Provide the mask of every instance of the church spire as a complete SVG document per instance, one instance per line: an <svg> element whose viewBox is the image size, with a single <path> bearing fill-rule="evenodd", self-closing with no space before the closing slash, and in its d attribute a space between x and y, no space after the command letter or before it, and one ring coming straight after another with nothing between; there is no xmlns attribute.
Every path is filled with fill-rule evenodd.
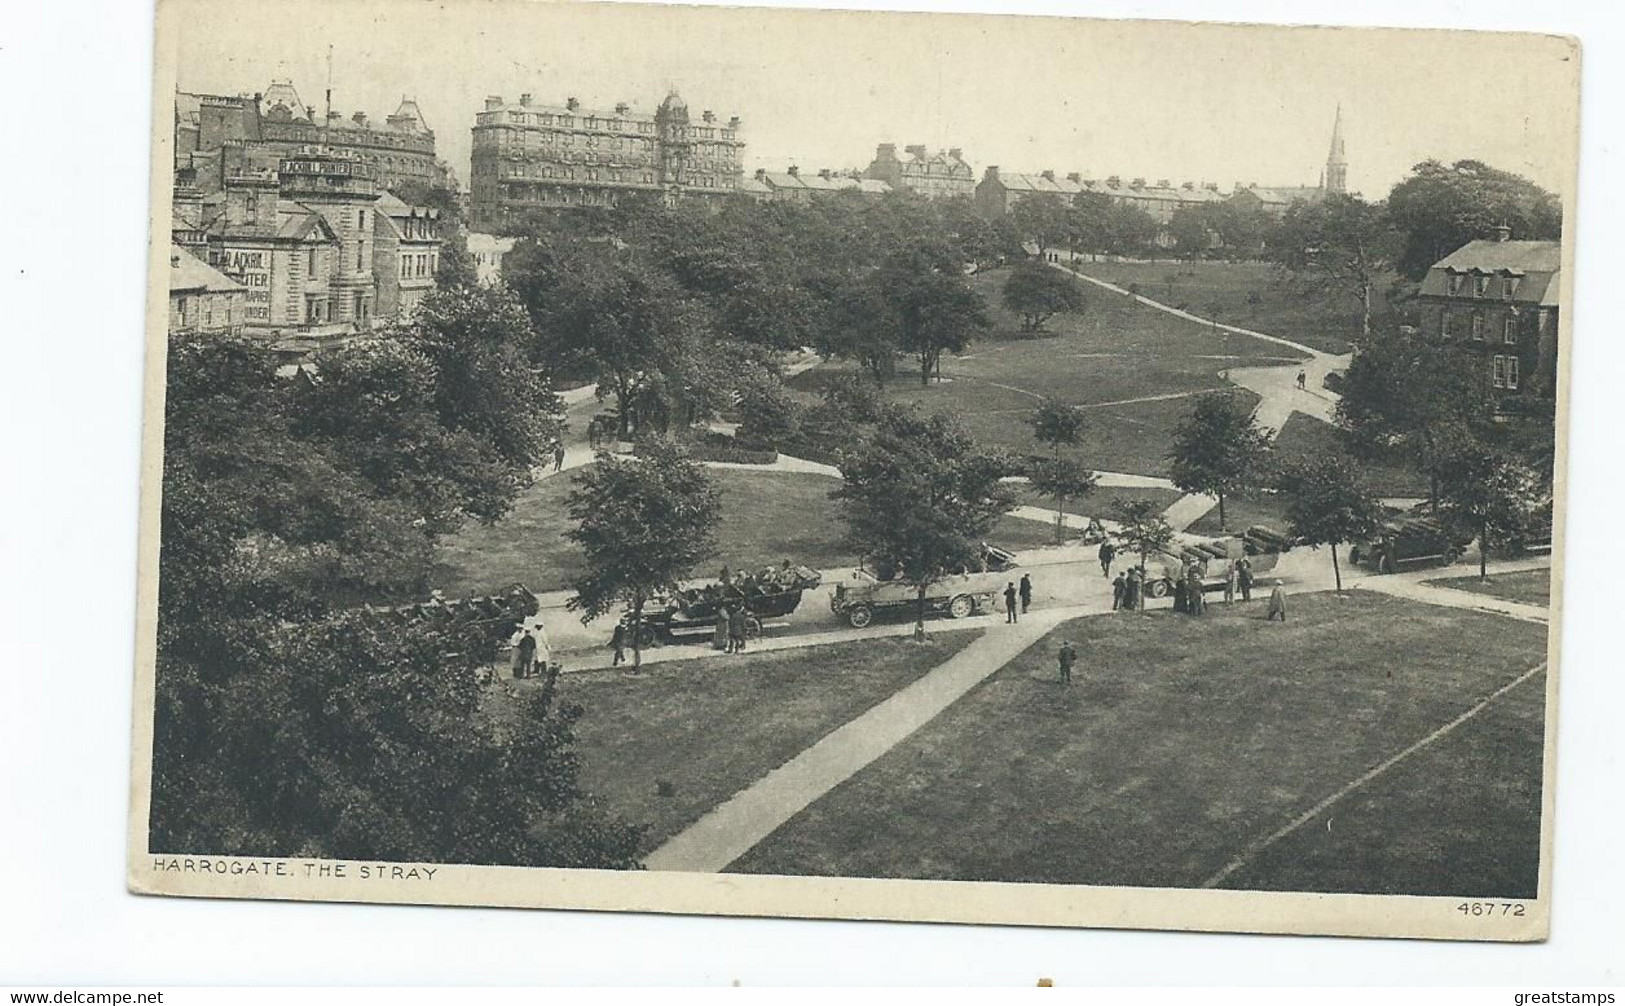
<svg viewBox="0 0 1625 1006"><path fill-rule="evenodd" d="M1347 191L1346 185L1347 165L1345 154L1340 103L1337 107L1329 153L1324 176L1323 189L1329 193L1343 193Z"/></svg>

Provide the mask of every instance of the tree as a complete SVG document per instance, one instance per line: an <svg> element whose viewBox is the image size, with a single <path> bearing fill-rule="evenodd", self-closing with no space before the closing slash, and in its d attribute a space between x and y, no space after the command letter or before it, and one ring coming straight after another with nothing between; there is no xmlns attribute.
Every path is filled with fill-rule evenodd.
<svg viewBox="0 0 1625 1006"><path fill-rule="evenodd" d="M943 271L942 265L916 255L907 255L893 262L876 277L894 314L899 349L914 355L919 367L921 385L926 386L944 351L958 353L967 348L976 335L992 328L983 299L960 275Z"/></svg>
<svg viewBox="0 0 1625 1006"><path fill-rule="evenodd" d="M1172 448L1167 456L1171 462L1171 476L1176 485L1185 492L1209 494L1218 498L1220 532L1226 530L1225 503L1227 495L1259 484L1271 447L1272 432L1258 426L1250 410L1234 395L1223 391L1199 396L1190 412L1175 428Z"/></svg>
<svg viewBox="0 0 1625 1006"><path fill-rule="evenodd" d="M1461 160L1449 165L1430 159L1414 166L1411 175L1394 186L1387 199L1388 213L1401 238L1396 263L1401 275L1418 282L1437 261L1474 239L1492 238L1498 226L1507 225L1516 239L1558 240L1562 229L1562 207L1557 197L1516 174L1496 169L1476 160Z"/></svg>
<svg viewBox="0 0 1625 1006"><path fill-rule="evenodd" d="M927 588L944 577L979 565L982 540L1015 501L1014 492L1000 481L1006 469L996 458L977 452L971 439L948 418L893 406L884 411L871 438L845 454L840 465L844 484L832 495L845 503L839 514L848 527L848 539L874 564L896 570L898 578L917 589L915 639L923 642Z"/></svg>
<svg viewBox="0 0 1625 1006"><path fill-rule="evenodd" d="M1397 238L1383 205L1366 203L1354 195L1329 194L1322 202L1294 202L1286 211L1276 232L1272 254L1286 269L1328 291L1350 297L1360 305L1362 335L1370 335L1374 291L1387 275L1397 253Z"/></svg>
<svg viewBox="0 0 1625 1006"><path fill-rule="evenodd" d="M1010 210L1009 219L1015 231L1023 241L1034 244L1040 257L1049 249L1065 242L1069 234L1067 216L1068 204L1056 193L1041 192L1023 196Z"/></svg>
<svg viewBox="0 0 1625 1006"><path fill-rule="evenodd" d="M1120 527L1114 534L1120 544L1138 557L1142 584L1149 556L1166 552L1174 540L1175 532L1162 513L1161 505L1154 500L1117 500L1113 508Z"/></svg>
<svg viewBox="0 0 1625 1006"><path fill-rule="evenodd" d="M1490 422L1494 409L1491 390L1473 351L1415 331L1375 332L1352 361L1342 381L1336 411L1340 425L1350 433L1357 448L1368 454L1387 455L1397 452L1407 458L1429 477L1431 502L1438 504L1441 467L1456 445Z"/></svg>
<svg viewBox="0 0 1625 1006"><path fill-rule="evenodd" d="M1330 545L1336 591L1342 591L1337 545L1367 538L1381 526L1383 515L1382 505L1364 484L1357 469L1346 459L1333 455L1322 455L1313 459L1286 466L1278 479L1278 489L1287 498L1286 519L1292 535L1302 543L1314 548Z"/></svg>
<svg viewBox="0 0 1625 1006"><path fill-rule="evenodd" d="M1030 473L1029 478L1036 491L1055 498L1056 541L1063 541L1063 509L1065 500L1080 497L1092 490L1098 480L1098 475L1075 462L1063 460L1060 453L1062 446L1075 446L1079 441L1085 425L1084 412L1077 407L1047 398L1029 418L1036 440L1051 447L1053 455L1049 463Z"/></svg>
<svg viewBox="0 0 1625 1006"><path fill-rule="evenodd" d="M1517 540L1527 531L1536 512L1551 499L1549 485L1541 474L1515 457L1479 442L1472 442L1453 453L1443 466L1441 490L1444 513L1458 520L1473 531L1478 540L1480 578L1487 576L1487 554L1491 547L1507 545Z"/></svg>
<svg viewBox="0 0 1625 1006"><path fill-rule="evenodd" d="M703 468L689 460L674 444L654 440L641 459L618 458L601 451L594 464L575 473L566 508L577 525L565 534L584 551L588 570L574 582L575 595L566 602L570 610L580 610L585 624L623 603L630 609L635 671L641 664L643 606L654 596L675 589L699 561L715 553L715 529L720 513L719 495Z"/></svg>
<svg viewBox="0 0 1625 1006"><path fill-rule="evenodd" d="M1181 205L1171 216L1168 227L1178 253L1189 261L1194 262L1213 245L1217 230L1217 223L1208 204Z"/></svg>
<svg viewBox="0 0 1625 1006"><path fill-rule="evenodd" d="M1022 332L1041 331L1046 321L1057 314L1081 312L1086 305L1086 299L1077 280L1045 265L1032 263L1023 263L1014 268L1002 288L1001 299L1006 308L1022 316Z"/></svg>

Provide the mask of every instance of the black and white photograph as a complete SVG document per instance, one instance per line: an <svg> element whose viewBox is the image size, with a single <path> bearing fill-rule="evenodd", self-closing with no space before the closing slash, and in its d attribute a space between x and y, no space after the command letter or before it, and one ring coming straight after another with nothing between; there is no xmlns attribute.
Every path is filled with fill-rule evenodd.
<svg viewBox="0 0 1625 1006"><path fill-rule="evenodd" d="M160 0L154 85L151 254L128 885L134 892L185 896L1524 941L1548 935L1580 48L1562 35L938 14L455 0Z"/></svg>

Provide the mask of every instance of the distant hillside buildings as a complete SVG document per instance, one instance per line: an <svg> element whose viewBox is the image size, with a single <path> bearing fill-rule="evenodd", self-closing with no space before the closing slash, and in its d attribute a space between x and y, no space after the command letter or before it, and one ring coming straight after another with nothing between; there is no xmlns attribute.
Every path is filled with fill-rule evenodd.
<svg viewBox="0 0 1625 1006"><path fill-rule="evenodd" d="M558 106L535 103L528 93L512 104L495 95L475 117L470 181L472 226L488 230L519 221L530 212L576 206L612 206L626 193L651 193L670 201L684 196L723 197L739 191L743 176L743 141L738 117L722 120L707 109L693 122L686 102L674 90L652 115L634 111L624 102L609 110L585 109L575 97Z"/></svg>
<svg viewBox="0 0 1625 1006"><path fill-rule="evenodd" d="M907 145L903 158L898 157L895 143L882 143L877 146L876 156L863 173L863 177L885 183L891 190L912 192L929 199L974 196L977 185L974 170L964 161L962 148L954 148L929 154L924 145Z"/></svg>

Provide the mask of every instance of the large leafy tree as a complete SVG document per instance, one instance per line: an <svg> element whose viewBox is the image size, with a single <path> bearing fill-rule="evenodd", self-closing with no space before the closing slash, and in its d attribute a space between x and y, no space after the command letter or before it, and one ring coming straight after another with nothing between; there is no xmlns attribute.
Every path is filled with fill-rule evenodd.
<svg viewBox="0 0 1625 1006"><path fill-rule="evenodd" d="M1222 391L1200 396L1175 429L1169 455L1172 480L1185 492L1202 493L1217 497L1221 532L1226 528L1225 499L1235 492L1259 485L1264 481L1272 434L1257 424L1250 409L1236 396Z"/></svg>
<svg viewBox="0 0 1625 1006"><path fill-rule="evenodd" d="M1077 280L1049 266L1035 263L1023 263L1012 270L1001 290L1001 300L1005 307L1022 317L1022 331L1035 332L1042 330L1046 322L1057 314L1082 312L1086 305L1086 299Z"/></svg>
<svg viewBox="0 0 1625 1006"><path fill-rule="evenodd" d="M1333 194L1318 202L1295 202L1288 208L1274 234L1271 251L1277 261L1301 279L1329 293L1353 299L1360 306L1362 335L1370 335L1375 293L1387 279L1398 249L1398 238L1385 208L1351 195Z"/></svg>
<svg viewBox="0 0 1625 1006"><path fill-rule="evenodd" d="M1161 505L1152 500L1118 500L1114 505L1114 513L1119 525L1113 535L1122 546L1138 557L1138 566L1143 580L1147 563L1150 557L1167 551L1175 539L1175 531L1163 515Z"/></svg>
<svg viewBox="0 0 1625 1006"><path fill-rule="evenodd" d="M1339 422L1352 436L1355 446L1366 454L1404 457L1429 478L1431 501L1438 503L1441 468L1458 444L1477 433L1493 417L1492 393L1478 357L1468 349L1417 331L1375 331L1349 366L1341 386L1337 412Z"/></svg>
<svg viewBox="0 0 1625 1006"><path fill-rule="evenodd" d="M1472 441L1460 446L1443 464L1441 481L1442 511L1473 531L1478 540L1480 578L1487 576L1487 554L1491 548L1511 544L1527 532L1536 513L1551 501L1549 477L1509 452L1478 441Z"/></svg>
<svg viewBox="0 0 1625 1006"><path fill-rule="evenodd" d="M977 451L970 437L946 417L893 406L883 412L870 439L844 455L841 464L843 483L833 496L844 503L839 515L848 527L849 541L878 566L895 569L900 579L916 588L916 640L923 640L927 589L944 577L979 564L982 542L1002 515L1015 503L1014 491L1000 481L1006 470L998 458Z"/></svg>
<svg viewBox="0 0 1625 1006"><path fill-rule="evenodd" d="M1435 263L1471 240L1494 237L1496 227L1507 225L1516 239L1557 240L1562 234L1562 207L1556 196L1522 177L1475 160L1461 160L1449 165L1430 159L1414 166L1409 176L1394 186L1387 198L1388 214L1401 239L1396 265L1403 276L1418 282Z"/></svg>
<svg viewBox="0 0 1625 1006"><path fill-rule="evenodd" d="M1008 218L1020 240L1034 244L1040 257L1049 249L1066 243L1071 235L1068 219L1068 204L1059 194L1042 192L1024 196L1011 207Z"/></svg>
<svg viewBox="0 0 1625 1006"><path fill-rule="evenodd" d="M1278 488L1287 500L1286 519L1292 535L1302 543L1311 547L1329 545L1334 572L1335 589L1342 590L1337 546L1367 538L1380 527L1383 516L1381 503L1365 485L1358 470L1348 459L1329 454L1285 466L1278 477Z"/></svg>
<svg viewBox="0 0 1625 1006"><path fill-rule="evenodd" d="M676 588L700 560L714 553L720 508L719 494L704 470L668 441L651 441L641 459L618 458L605 453L574 475L567 506L576 526L565 533L584 551L588 570L574 583L575 593L566 604L588 622L624 604L632 619L634 651L633 668L640 667L643 611L649 599Z"/></svg>
<svg viewBox="0 0 1625 1006"><path fill-rule="evenodd" d="M933 372L938 369L943 352L962 353L977 336L992 328L983 298L956 271L948 272L941 267L913 259L907 266L891 268L881 275L880 282L897 320L898 344L903 351L911 353L918 364L921 385L928 385Z"/></svg>

